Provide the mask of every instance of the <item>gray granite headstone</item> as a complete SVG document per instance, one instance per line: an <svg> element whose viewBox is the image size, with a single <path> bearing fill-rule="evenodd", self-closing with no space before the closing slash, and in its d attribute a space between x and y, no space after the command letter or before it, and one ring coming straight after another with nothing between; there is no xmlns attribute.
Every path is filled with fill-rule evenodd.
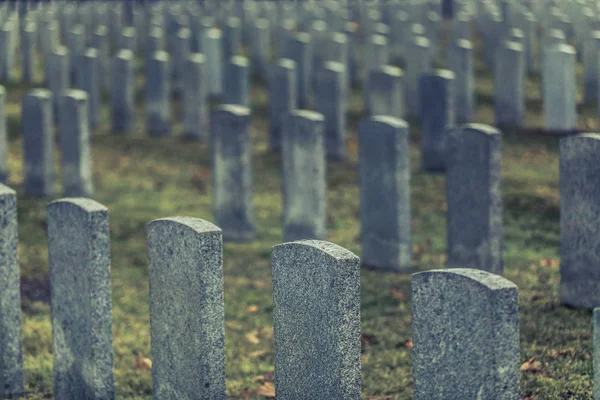
<svg viewBox="0 0 600 400"><path fill-rule="evenodd" d="M447 268L468 268L484 270L499 275L503 275L502 173L501 168L501 132L492 127L479 124L470 124L448 130L446 191L447 201L447 237L448 253Z"/></svg>
<svg viewBox="0 0 600 400"><path fill-rule="evenodd" d="M61 105L60 132L59 136L61 151L61 169L63 185L63 192L65 197L92 197L94 190L92 176L92 165L90 139L90 133L87 115L87 105L88 97L86 92L79 90L66 90L61 97Z"/></svg>
<svg viewBox="0 0 600 400"><path fill-rule="evenodd" d="M268 20L264 18L259 18L254 21L250 34L249 48L252 74L262 80L266 80L268 61L269 63L270 41L270 28Z"/></svg>
<svg viewBox="0 0 600 400"><path fill-rule="evenodd" d="M304 32L299 32L292 38L284 52L285 57L294 61L296 68L296 94L297 98L296 103L299 109L309 108L311 99L311 76L312 72L311 67L312 54L311 47L311 39L310 35Z"/></svg>
<svg viewBox="0 0 600 400"><path fill-rule="evenodd" d="M81 54L75 57L76 67L76 82L75 87L88 93L88 116L90 128L92 131L99 125L101 106L100 81L98 75L98 69L99 65L98 52L95 48L88 48Z"/></svg>
<svg viewBox="0 0 600 400"><path fill-rule="evenodd" d="M600 31L593 31L589 37L585 39L583 49L583 95L584 93L583 99L585 103L590 103L596 101L598 98L598 92L599 90L598 83L600 72L599 66L600 58Z"/></svg>
<svg viewBox="0 0 600 400"><path fill-rule="evenodd" d="M54 360L54 396L58 399L115 399L113 361L113 351L109 229L108 210L100 203L85 198L65 198L51 203L47 206L48 220L48 249L51 292L51 315L53 339L52 351Z"/></svg>
<svg viewBox="0 0 600 400"><path fill-rule="evenodd" d="M9 178L8 157L8 137L7 133L5 103L6 95L6 91L4 86L0 86L0 184L7 183Z"/></svg>
<svg viewBox="0 0 600 400"><path fill-rule="evenodd" d="M473 58L473 51L472 42L462 39L454 43L450 44L447 51L448 63L448 67L454 74L453 100L456 124L472 123L475 116L475 88Z"/></svg>
<svg viewBox="0 0 600 400"><path fill-rule="evenodd" d="M575 50L572 46L564 44L558 44L547 49L544 54L543 67L543 80L542 84L543 92L543 102L544 124L545 129L550 132L566 133L575 131L577 127L576 88L576 54Z"/></svg>
<svg viewBox="0 0 600 400"><path fill-rule="evenodd" d="M333 160L341 160L345 158L347 154L346 111L347 97L346 88L346 75L344 65L338 62L325 62L319 71L315 71L316 84L315 93L315 106L317 112L323 115L325 119L324 134L325 150L327 158Z"/></svg>
<svg viewBox="0 0 600 400"><path fill-rule="evenodd" d="M281 244L274 247L272 252L274 345L275 349L275 390L278 399L333 399L356 400L361 398L360 325L360 269L358 257L346 249L328 242L312 240L304 240Z"/></svg>
<svg viewBox="0 0 600 400"><path fill-rule="evenodd" d="M148 245L150 300L150 324L152 365L153 396L157 399L194 399L217 400L226 398L225 385L224 301L223 290L223 242L221 230L216 226L201 219L186 217L175 217L156 220L148 224Z"/></svg>
<svg viewBox="0 0 600 400"><path fill-rule="evenodd" d="M156 51L148 61L147 68L145 88L146 124L146 129L149 135L155 137L165 136L169 134L171 130L171 111L170 94L169 55L164 51Z"/></svg>
<svg viewBox="0 0 600 400"><path fill-rule="evenodd" d="M208 123L207 85L206 64L204 55L200 53L191 53L188 57L183 73L183 135L188 140L206 140L208 137L209 121Z"/></svg>
<svg viewBox="0 0 600 400"><path fill-rule="evenodd" d="M173 41L174 47L171 51L172 58L171 71L171 81L173 94L181 95L184 89L183 83L185 71L186 63L190 53L190 45L191 31L187 28L181 28L175 36Z"/></svg>
<svg viewBox="0 0 600 400"><path fill-rule="evenodd" d="M112 130L121 134L128 135L132 134L134 129L135 87L134 62L134 55L132 51L128 49L120 49L112 59L111 80L115 84L111 85L111 97L110 110Z"/></svg>
<svg viewBox="0 0 600 400"><path fill-rule="evenodd" d="M368 78L366 94L369 98L370 114L372 116L382 115L389 116L396 118L404 118L404 112L403 73L399 68L387 65L377 69L372 70Z"/></svg>
<svg viewBox="0 0 600 400"><path fill-rule="evenodd" d="M23 98L22 113L24 168L24 188L26 196L37 197L52 197L55 189L53 117L52 102L52 95L50 91L43 89L33 89Z"/></svg>
<svg viewBox="0 0 600 400"><path fill-rule="evenodd" d="M22 332L20 282L20 273L18 257L18 240L17 201L16 192L10 188L0 183L0 383L0 398L7 398L24 394L23 358L22 353Z"/></svg>
<svg viewBox="0 0 600 400"><path fill-rule="evenodd" d="M525 106L525 55L522 44L511 41L506 41L498 46L494 71L494 93L495 115L495 125L500 128L507 127L513 128L521 126L524 122Z"/></svg>
<svg viewBox="0 0 600 400"><path fill-rule="evenodd" d="M411 257L411 222L410 199L410 156L408 124L404 121L390 116L375 116L361 122L359 128L360 206L362 258L364 263L375 268L399 271L404 271L410 267Z"/></svg>
<svg viewBox="0 0 600 400"><path fill-rule="evenodd" d="M3 82L14 82L15 76L15 71L14 67L15 59L15 53L13 45L14 39L14 30L12 21L6 21L0 29L0 80Z"/></svg>
<svg viewBox="0 0 600 400"><path fill-rule="evenodd" d="M223 231L223 236L226 241L242 241L254 239L255 234L255 217L253 196L252 159L252 154L250 124L250 110L245 107L234 105L223 105L211 113L210 122L211 139L210 143L211 147L213 212L216 222Z"/></svg>
<svg viewBox="0 0 600 400"><path fill-rule="evenodd" d="M229 61L233 56L238 55L241 47L241 22L240 18L236 17L230 17L226 19L226 23L223 29L223 58L225 62L229 62Z"/></svg>
<svg viewBox="0 0 600 400"><path fill-rule="evenodd" d="M560 295L561 303L574 307L589 308L600 306L600 244L600 235L595 225L596 217L600 211L600 204L597 200L600 195L600 185L596 178L600 172L600 167L597 161L600 150L600 134L592 133L566 137L560 140Z"/></svg>
<svg viewBox="0 0 600 400"><path fill-rule="evenodd" d="M78 63L76 60L76 58L82 55L86 51L85 44L85 28L82 24L77 24L67 31L67 37L65 41L66 44L69 49L71 73L70 74L72 82L81 82L77 76L77 67Z"/></svg>
<svg viewBox="0 0 600 400"><path fill-rule="evenodd" d="M234 56L226 63L225 70L225 76L223 88L223 104L234 104L246 107L250 107L250 64L247 58L242 56Z"/></svg>
<svg viewBox="0 0 600 400"><path fill-rule="evenodd" d="M484 271L462 268L450 270L435 270L413 274L411 280L412 325L413 337L412 362L415 400L454 400L477 399L512 400L519 399L519 345L518 290L515 284L502 277Z"/></svg>
<svg viewBox="0 0 600 400"><path fill-rule="evenodd" d="M425 37L419 36L410 41L407 45L406 55L405 78L405 98L406 116L412 118L418 117L421 109L420 106L419 86L420 78L422 74L430 73L433 65L432 53L429 40Z"/></svg>
<svg viewBox="0 0 600 400"><path fill-rule="evenodd" d="M325 119L323 115L315 112L304 110L294 110L284 119L282 135L282 185L284 241L292 241L302 239L316 239L323 240L326 236L326 169L324 135L324 125Z"/></svg>
<svg viewBox="0 0 600 400"><path fill-rule="evenodd" d="M280 151L285 119L289 113L296 109L297 96L296 95L296 68L294 60L282 58L278 60L276 64L272 66L268 84L268 97L269 141L269 149L272 151Z"/></svg>
<svg viewBox="0 0 600 400"><path fill-rule="evenodd" d="M37 57L36 26L35 22L23 22L26 23L22 36L21 48L23 65L22 72L22 81L26 83L33 83L37 81L36 63Z"/></svg>
<svg viewBox="0 0 600 400"><path fill-rule="evenodd" d="M222 95L223 81L223 70L222 33L220 29L216 28L208 28L203 36L202 51L206 55L208 83L208 91L209 95L218 98Z"/></svg>
<svg viewBox="0 0 600 400"><path fill-rule="evenodd" d="M48 59L46 62L46 66L47 88L52 92L53 103L52 105L54 118L58 121L60 114L59 110L60 106L60 97L63 91L71 87L70 78L69 76L70 72L69 64L70 60L68 51L65 46L58 46L56 49L48 54Z"/></svg>
<svg viewBox="0 0 600 400"><path fill-rule="evenodd" d="M419 103L421 108L420 115L420 128L421 166L424 171L431 172L442 172L446 170L446 145L447 127L454 125L453 89L454 81L454 72L447 70L437 70L433 72L421 75L419 89L420 98Z"/></svg>

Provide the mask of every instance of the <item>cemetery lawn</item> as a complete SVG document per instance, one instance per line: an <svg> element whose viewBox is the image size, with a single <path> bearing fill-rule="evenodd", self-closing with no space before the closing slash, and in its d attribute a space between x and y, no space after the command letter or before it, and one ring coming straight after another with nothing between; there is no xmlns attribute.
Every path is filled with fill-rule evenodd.
<svg viewBox="0 0 600 400"><path fill-rule="evenodd" d="M110 214L112 266L112 292L115 375L118 398L150 399L152 387L148 360L150 352L146 224L154 219L172 216L192 216L212 221L208 144L183 142L179 137L151 139L143 135L143 103L139 102L138 134L128 138L110 133L107 122L94 133L92 142L96 199L108 207ZM559 306L559 230L558 139L505 131L503 142L503 161L505 276L519 287L521 347L521 397L529 399L592 399L591 311L570 309ZM280 156L267 152L266 91L256 84L253 93L254 177L258 240L245 244L226 244L224 248L227 392L231 398L263 398L273 394L273 346L270 254L272 246L282 243L280 180ZM21 181L20 101L27 88L9 85L7 111L9 128L11 185L19 191L19 228L26 388L30 399L51 398L53 389L45 200L25 200L18 185ZM362 368L364 399L412 399L410 289L410 275L379 272L361 269ZM412 123L412 228L415 271L445 267L445 176L420 173L417 124ZM328 165L328 240L359 254L359 202L356 128L362 101L358 90L350 100L349 160ZM493 124L492 75L478 64L478 122ZM527 84L527 125L542 126L538 84L531 79ZM587 116L593 119L593 107L580 111L583 128ZM106 108L103 121L110 120Z"/></svg>

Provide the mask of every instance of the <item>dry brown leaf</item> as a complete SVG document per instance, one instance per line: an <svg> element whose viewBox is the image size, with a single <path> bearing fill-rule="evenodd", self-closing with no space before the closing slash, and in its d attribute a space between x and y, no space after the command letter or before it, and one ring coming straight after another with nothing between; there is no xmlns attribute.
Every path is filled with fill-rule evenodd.
<svg viewBox="0 0 600 400"><path fill-rule="evenodd" d="M135 369L137 369L150 370L152 367L152 363L151 359L144 357L144 353L140 353L137 358L135 362Z"/></svg>
<svg viewBox="0 0 600 400"><path fill-rule="evenodd" d="M568 355L573 356L575 355L575 350L572 346L570 348L558 350L554 349L549 350L549 355L552 357L564 356Z"/></svg>
<svg viewBox="0 0 600 400"><path fill-rule="evenodd" d="M257 335L257 331L253 331L246 333L245 337L248 342L252 344L256 344L260 343L260 340Z"/></svg>
<svg viewBox="0 0 600 400"><path fill-rule="evenodd" d="M275 397L275 388L273 383L269 382L265 382L259 387L255 390L255 393L262 396L267 397Z"/></svg>
<svg viewBox="0 0 600 400"><path fill-rule="evenodd" d="M559 263L557 259L547 258L542 258L544 259L540 260L539 265L542 267L558 267Z"/></svg>
<svg viewBox="0 0 600 400"><path fill-rule="evenodd" d="M247 307L246 312L251 313L249 314L254 314L258 312L259 311L259 307L256 305L251 305Z"/></svg>
<svg viewBox="0 0 600 400"><path fill-rule="evenodd" d="M406 297L403 291L399 290L400 289L393 288L392 291L392 297L398 300L403 301L407 298Z"/></svg>
<svg viewBox="0 0 600 400"><path fill-rule="evenodd" d="M408 350L412 350L413 346L413 343L411 339L407 339L402 342L400 342L396 344L396 348L407 348Z"/></svg>
<svg viewBox="0 0 600 400"><path fill-rule="evenodd" d="M534 356L528 360L521 365L520 370L522 372L533 372L531 373L539 372L541 369L541 363L538 361L536 361L536 357Z"/></svg>
<svg viewBox="0 0 600 400"><path fill-rule="evenodd" d="M412 250L413 254L418 255L425 253L425 251L426 249L424 244L418 243L419 244L415 244L412 246Z"/></svg>

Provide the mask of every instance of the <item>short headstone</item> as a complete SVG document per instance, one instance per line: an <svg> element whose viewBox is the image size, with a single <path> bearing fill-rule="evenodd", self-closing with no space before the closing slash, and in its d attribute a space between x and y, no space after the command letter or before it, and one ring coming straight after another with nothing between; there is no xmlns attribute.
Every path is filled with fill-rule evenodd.
<svg viewBox="0 0 600 400"><path fill-rule="evenodd" d="M61 97L61 113L59 134L61 153L61 167L64 197L92 197L93 193L92 167L90 137L87 114L87 105L88 97L86 92L79 90L66 90Z"/></svg>
<svg viewBox="0 0 600 400"><path fill-rule="evenodd" d="M409 129L406 122L394 117L380 115L361 121L359 128L360 206L362 258L364 264L380 269L404 271L410 267L411 257L410 167Z"/></svg>
<svg viewBox="0 0 600 400"><path fill-rule="evenodd" d="M447 207L447 228L448 268L467 268L484 270L499 275L503 275L503 259L502 255L503 243L501 153L501 133L496 129L486 125L476 124L469 124L449 130L447 142L447 168L446 185Z"/></svg>
<svg viewBox="0 0 600 400"><path fill-rule="evenodd" d="M245 107L234 105L222 105L211 113L210 122L211 139L210 143L211 147L213 214L216 222L223 231L223 238L227 241L244 241L253 239L255 235L255 217L253 196L252 155L250 124L250 110Z"/></svg>
<svg viewBox="0 0 600 400"><path fill-rule="evenodd" d="M171 129L170 77L169 72L169 55L163 51L158 51L148 60L145 89L146 123L146 129L149 135L154 137L165 136L169 134Z"/></svg>
<svg viewBox="0 0 600 400"><path fill-rule="evenodd" d="M16 192L10 188L0 183L0 310L0 379L2 383L0 387L0 398L16 397L25 394L24 383L22 345L22 330L20 284L20 270L18 256L18 237L17 204Z"/></svg>
<svg viewBox="0 0 600 400"><path fill-rule="evenodd" d="M250 107L250 64L247 58L243 56L234 56L226 63L225 76L223 88L223 104L231 104L240 105L246 107Z"/></svg>
<svg viewBox="0 0 600 400"><path fill-rule="evenodd" d="M454 114L453 97L454 73L448 70L437 70L431 73L421 75L420 82L420 96L419 103L421 107L420 115L421 159L421 166L424 171L431 172L442 172L446 170L446 144L447 128L455 124Z"/></svg>
<svg viewBox="0 0 600 400"><path fill-rule="evenodd" d="M302 110L294 110L284 119L282 134L282 186L284 238L286 242L303 239L316 239L323 240L326 236L326 170L324 136L324 125L325 119L323 115L312 111Z"/></svg>
<svg viewBox="0 0 600 400"><path fill-rule="evenodd" d="M155 398L225 399L225 353L224 330L223 263L222 255L223 243L221 230L216 226L201 219L186 217L175 217L152 221L148 226L148 245L150 300L150 323L153 394Z"/></svg>
<svg viewBox="0 0 600 400"><path fill-rule="evenodd" d="M519 399L520 358L519 350L518 290L515 284L500 276L484 271L461 268L450 270L435 270L414 274L411 279L412 297L412 363L415 400L486 399Z"/></svg>
<svg viewBox="0 0 600 400"><path fill-rule="evenodd" d="M51 203L47 206L48 222L48 249L51 292L53 339L52 351L54 362L54 397L68 399L77 398L115 399L113 360L112 316L110 268L110 249L108 211L103 205L90 199L78 198L66 198Z"/></svg>
<svg viewBox="0 0 600 400"><path fill-rule="evenodd" d="M454 74L453 100L455 117L456 124L463 124L473 122L475 115L475 92L472 42L462 39L449 45L448 50L448 67Z"/></svg>
<svg viewBox="0 0 600 400"><path fill-rule="evenodd" d="M133 133L135 122L134 118L135 96L134 53L128 49L122 49L112 58L111 80L114 84L111 87L111 98L110 109L112 132L128 135Z"/></svg>
<svg viewBox="0 0 600 400"><path fill-rule="evenodd" d="M54 156L53 115L52 104L52 95L50 91L43 89L34 89L24 96L22 108L23 144L24 164L23 162L24 189L27 196L36 197L51 197L54 193L55 187Z"/></svg>
<svg viewBox="0 0 600 400"><path fill-rule="evenodd" d="M498 46L498 50L494 72L494 91L495 113L495 124L500 128L507 127L512 128L521 127L524 121L525 107L525 55L522 44L510 41L507 41Z"/></svg>
<svg viewBox="0 0 600 400"><path fill-rule="evenodd" d="M275 349L275 389L278 399L340 399L357 400L361 398L360 325L360 265L358 257L346 249L328 242L312 240L302 240L275 246L272 252L274 345Z"/></svg>
<svg viewBox="0 0 600 400"><path fill-rule="evenodd" d="M346 80L345 68L343 64L336 62L327 62L322 66L320 71L315 71L316 78L315 99L316 111L324 116L325 121L324 130L325 153L327 158L333 160L341 160L345 158L347 154L346 113Z"/></svg>
<svg viewBox="0 0 600 400"><path fill-rule="evenodd" d="M546 50L544 59L543 70L543 80L542 84L543 92L543 102L544 124L545 129L550 132L566 133L574 131L577 127L576 90L576 76L575 65L576 63L575 50L572 46L564 44L558 44Z"/></svg>
<svg viewBox="0 0 600 400"><path fill-rule="evenodd" d="M272 67L269 78L268 91L269 146L270 151L279 151L281 148L282 137L285 119L289 113L296 109L297 100L296 91L296 68L294 60L282 58L278 60L276 64Z"/></svg>
<svg viewBox="0 0 600 400"><path fill-rule="evenodd" d="M183 83L183 121L184 137L189 140L206 140L208 137L208 125L207 82L205 56L200 53L192 53L188 57L184 70Z"/></svg>
<svg viewBox="0 0 600 400"><path fill-rule="evenodd" d="M389 116L400 119L404 117L403 73L399 68L387 65L385 65L378 69L372 70L368 78L366 94L369 98L370 110L370 115L375 116L379 115L384 116Z"/></svg>

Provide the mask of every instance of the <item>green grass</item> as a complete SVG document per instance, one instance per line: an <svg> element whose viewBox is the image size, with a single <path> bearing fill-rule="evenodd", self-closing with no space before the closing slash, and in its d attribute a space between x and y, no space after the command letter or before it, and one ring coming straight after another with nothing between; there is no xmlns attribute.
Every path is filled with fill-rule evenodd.
<svg viewBox="0 0 600 400"><path fill-rule="evenodd" d="M112 295L116 385L119 398L151 399L151 371L134 367L139 354L150 355L148 288L146 242L146 224L153 219L182 215L212 220L208 145L200 143L184 143L178 136L152 140L143 133L143 110L140 103L137 134L130 138L111 134L106 123L93 134L93 158L97 200L107 206L110 213L112 268ZM558 299L559 202L558 179L558 139L507 133L503 140L503 184L504 192L505 276L519 286L521 362L536 357L536 368L521 374L521 396L538 399L592 399L591 312L560 307ZM254 170L257 240L246 244L226 244L224 248L227 392L230 397L261 398L254 390L273 377L272 305L270 262L271 247L282 242L279 156L266 152L266 94L263 87L255 87L253 97ZM25 199L20 189L22 161L20 134L20 102L27 87L9 84L7 113L10 133L10 157L11 185L19 190L19 218L22 289L25 375L28 399L52 398L52 366L45 200ZM362 358L363 398L412 399L411 354L406 342L411 336L410 297L410 276L361 269L361 316L364 338ZM417 272L445 266L445 176L425 174L420 171L417 124L412 123L412 231L415 250L414 265ZM344 162L328 164L328 240L359 254L359 199L356 133L357 122L362 117L360 91L355 92L349 104L349 146L352 156ZM478 122L493 124L493 85L490 72L477 63ZM541 127L539 87L536 81L527 82L527 125ZM586 107L582 119L596 117L592 107ZM258 306L256 313L248 308ZM180 132L178 124L172 132Z"/></svg>

